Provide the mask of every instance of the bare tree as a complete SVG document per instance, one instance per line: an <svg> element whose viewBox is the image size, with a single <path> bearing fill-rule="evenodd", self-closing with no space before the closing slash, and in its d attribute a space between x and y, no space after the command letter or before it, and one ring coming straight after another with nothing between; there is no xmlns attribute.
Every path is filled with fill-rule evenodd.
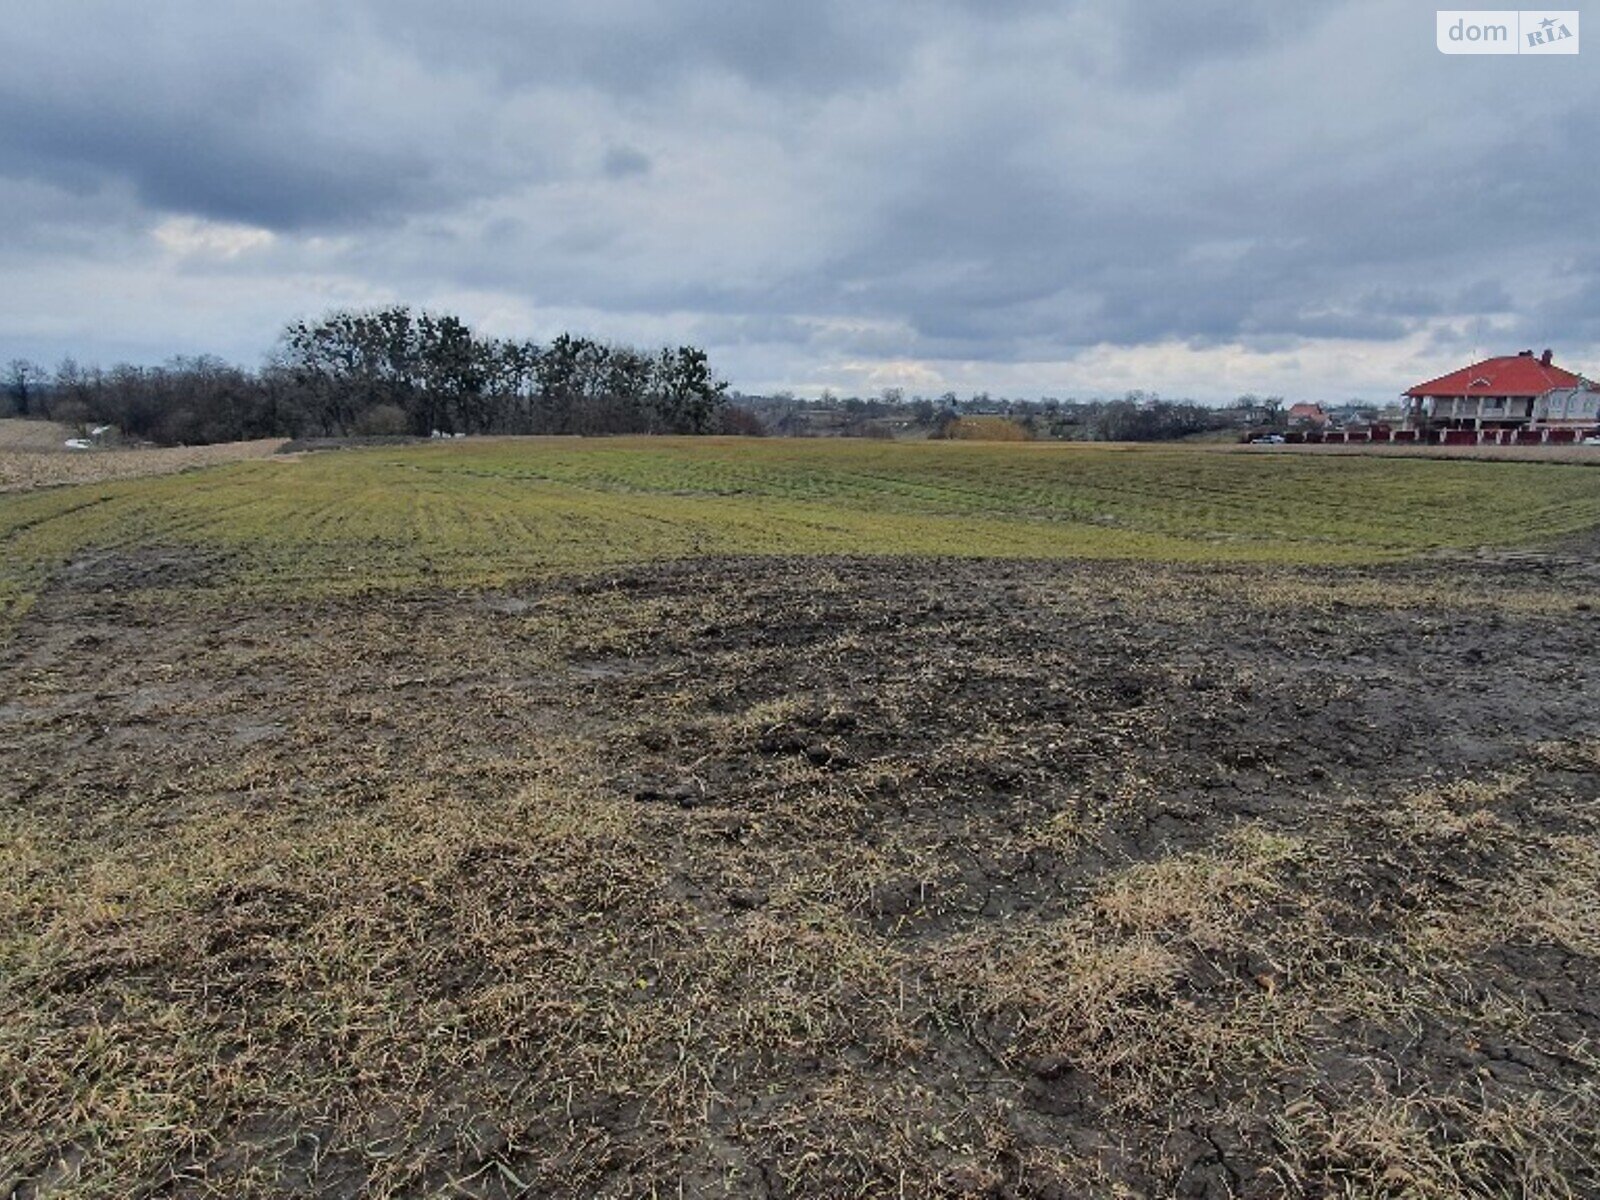
<svg viewBox="0 0 1600 1200"><path fill-rule="evenodd" d="M16 357L7 366L4 384L14 412L17 416L27 417L39 410L39 415L49 417L48 402L42 391L43 386L49 379L44 369L26 359Z"/></svg>

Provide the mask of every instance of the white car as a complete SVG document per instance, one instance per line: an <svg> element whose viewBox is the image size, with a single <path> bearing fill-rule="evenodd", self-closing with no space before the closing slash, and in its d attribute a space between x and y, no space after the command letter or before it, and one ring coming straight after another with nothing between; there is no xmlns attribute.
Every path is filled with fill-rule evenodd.
<svg viewBox="0 0 1600 1200"><path fill-rule="evenodd" d="M1600 434L1591 434L1582 438L1580 444L1594 446L1600 446Z"/></svg>

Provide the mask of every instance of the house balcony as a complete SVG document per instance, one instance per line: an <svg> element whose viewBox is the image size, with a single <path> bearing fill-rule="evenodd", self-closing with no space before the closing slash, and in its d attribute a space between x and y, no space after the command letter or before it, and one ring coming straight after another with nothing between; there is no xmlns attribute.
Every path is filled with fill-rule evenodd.
<svg viewBox="0 0 1600 1200"><path fill-rule="evenodd" d="M1434 398L1426 409L1426 422L1430 427L1452 429L1491 429L1524 427L1532 420L1534 401L1530 398L1483 397Z"/></svg>

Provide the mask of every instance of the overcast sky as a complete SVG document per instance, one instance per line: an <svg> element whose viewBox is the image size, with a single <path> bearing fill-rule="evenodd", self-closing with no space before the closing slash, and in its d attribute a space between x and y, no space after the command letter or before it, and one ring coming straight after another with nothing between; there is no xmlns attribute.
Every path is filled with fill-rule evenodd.
<svg viewBox="0 0 1600 1200"><path fill-rule="evenodd" d="M1386 398L1475 354L1554 346L1559 363L1600 374L1600 41L1579 57L1446 57L1435 49L1434 7L1401 2L929 0L892 4L741 0L519 0L451 5L417 0L96 3L8 0L0 43L0 358L152 361L202 350L256 366L286 321L337 307L403 302L458 312L485 332L543 340L562 330L646 344L701 343L735 388L1082 396L1139 388L1215 400L1254 390L1303 399Z"/></svg>

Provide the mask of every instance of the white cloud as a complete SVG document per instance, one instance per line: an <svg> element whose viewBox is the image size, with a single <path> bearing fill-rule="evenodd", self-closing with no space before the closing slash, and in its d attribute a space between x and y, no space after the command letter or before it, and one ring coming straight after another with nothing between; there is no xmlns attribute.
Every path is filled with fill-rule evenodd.
<svg viewBox="0 0 1600 1200"><path fill-rule="evenodd" d="M152 237L167 251L185 257L230 261L252 251L271 246L276 238L270 230L239 224L211 221L195 217L172 217L158 224L151 232Z"/></svg>

